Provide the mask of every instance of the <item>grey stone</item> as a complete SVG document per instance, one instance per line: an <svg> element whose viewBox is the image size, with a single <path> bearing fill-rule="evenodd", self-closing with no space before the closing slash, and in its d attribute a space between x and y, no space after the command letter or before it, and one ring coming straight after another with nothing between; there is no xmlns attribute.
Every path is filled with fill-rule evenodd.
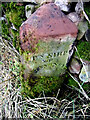
<svg viewBox="0 0 90 120"><path fill-rule="evenodd" d="M76 5L75 10L77 14L81 14L82 10L81 6L82 8L82 3L80 2L79 1Z"/></svg>
<svg viewBox="0 0 90 120"><path fill-rule="evenodd" d="M85 34L85 37L88 42L90 42L90 29L88 29Z"/></svg>
<svg viewBox="0 0 90 120"><path fill-rule="evenodd" d="M55 4L59 6L61 10L68 12L70 8L70 2L72 1L68 0L55 0Z"/></svg>
<svg viewBox="0 0 90 120"><path fill-rule="evenodd" d="M77 59L73 58L72 59L72 60L70 64L69 69L70 73L80 74L78 73L80 73L81 65Z"/></svg>
<svg viewBox="0 0 90 120"><path fill-rule="evenodd" d="M80 80L84 82L84 83L89 82L90 82L90 62L86 62L88 63L84 62L85 64L84 63L81 71L81 72L79 76Z"/></svg>
<svg viewBox="0 0 90 120"><path fill-rule="evenodd" d="M88 26L87 21L83 20L84 21L79 22L78 27L79 32L78 33L77 39L79 40L83 37L85 33L88 29Z"/></svg>
<svg viewBox="0 0 90 120"><path fill-rule="evenodd" d="M25 69L30 69L29 73L32 73L33 75L40 76L58 76L64 74L65 70L66 70L66 66L69 54L69 50L73 42L76 38L77 34L77 26L66 17L61 11L59 7L53 3L48 3L50 4L45 4L43 5L38 9L25 21L23 25L22 24L20 28L21 48L25 51L29 51L27 63L29 67L25 67L27 68ZM27 71L29 70L25 70Z"/></svg>
<svg viewBox="0 0 90 120"><path fill-rule="evenodd" d="M73 22L77 25L78 25L81 20L80 16L75 12L72 12L68 14L67 17Z"/></svg>

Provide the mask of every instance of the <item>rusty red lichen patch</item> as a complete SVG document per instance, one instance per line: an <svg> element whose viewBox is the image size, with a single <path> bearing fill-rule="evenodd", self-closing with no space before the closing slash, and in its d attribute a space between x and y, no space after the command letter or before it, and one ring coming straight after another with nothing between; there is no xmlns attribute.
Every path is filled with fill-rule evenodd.
<svg viewBox="0 0 90 120"><path fill-rule="evenodd" d="M43 41L46 37L47 42L50 37L53 38L65 36L69 34L73 37L76 37L77 35L77 30L78 32L76 25L72 22L61 12L60 8L53 3L48 3L50 4L43 5L34 12L23 24L20 28L20 38L21 46L23 50L29 50L30 48L30 41L34 42L32 43L37 43L37 41L41 39ZM26 36L27 38L25 41Z"/></svg>

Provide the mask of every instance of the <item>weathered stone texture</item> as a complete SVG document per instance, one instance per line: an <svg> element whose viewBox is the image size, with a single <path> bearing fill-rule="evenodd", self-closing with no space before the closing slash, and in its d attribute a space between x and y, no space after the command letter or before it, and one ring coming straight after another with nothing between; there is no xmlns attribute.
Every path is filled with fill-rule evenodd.
<svg viewBox="0 0 90 120"><path fill-rule="evenodd" d="M54 38L61 40L62 38L63 37L67 35L71 35L71 37L76 37L77 35L77 30L78 32L76 25L72 22L61 12L60 8L53 3L48 3L50 4L43 5L38 9L37 9L35 13L30 16L22 25L20 28L20 30L21 46L23 50L29 50L30 44L32 40L33 44L35 44L39 41L37 40L48 41L51 39ZM25 38L26 36L26 40ZM29 38L31 39L28 39Z"/></svg>

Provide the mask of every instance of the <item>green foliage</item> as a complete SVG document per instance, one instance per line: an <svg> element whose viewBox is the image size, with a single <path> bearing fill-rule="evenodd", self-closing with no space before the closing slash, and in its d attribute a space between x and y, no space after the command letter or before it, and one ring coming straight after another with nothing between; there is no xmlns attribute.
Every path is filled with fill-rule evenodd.
<svg viewBox="0 0 90 120"><path fill-rule="evenodd" d="M90 91L90 83L85 83L83 86L84 90L86 91Z"/></svg>
<svg viewBox="0 0 90 120"><path fill-rule="evenodd" d="M54 95L55 96L58 89L60 88L62 83L63 83L64 79L64 77L59 78L61 77L41 77L40 79L39 77L39 82L37 83L36 84L33 89L33 90L36 94L37 90L39 94L40 93L43 91L45 91L46 94L49 93Z"/></svg>
<svg viewBox="0 0 90 120"><path fill-rule="evenodd" d="M12 23L13 23L17 30L18 28L19 30L20 25L22 24L23 20L26 20L22 18L22 15L24 10L18 8L17 10L12 9L14 10L12 11L11 11L8 13L6 13L6 16L8 20Z"/></svg>
<svg viewBox="0 0 90 120"><path fill-rule="evenodd" d="M85 4L84 9L86 13L90 20L90 6L87 2L87 4ZM89 28L90 28L90 24L88 23Z"/></svg>
<svg viewBox="0 0 90 120"><path fill-rule="evenodd" d="M90 42L84 41L79 41L77 47L77 49L81 59L87 60L90 61ZM76 54L78 56L77 52L75 52L75 56Z"/></svg>
<svg viewBox="0 0 90 120"><path fill-rule="evenodd" d="M90 20L90 5L88 4L84 6L85 11L89 18Z"/></svg>
<svg viewBox="0 0 90 120"><path fill-rule="evenodd" d="M12 42L14 46L14 48L15 46L18 51L19 49L19 28L24 20L25 20L24 10L24 6L19 6L15 3L11 2L12 3L2 3L2 5L3 11L6 16L6 21L2 21L2 34L4 38L10 41L11 39L12 41ZM16 29L17 30L15 30L11 28L12 24L13 22L13 24Z"/></svg>
<svg viewBox="0 0 90 120"><path fill-rule="evenodd" d="M12 3L3 3L2 5L4 12L5 12L8 23L10 23L10 22L14 24L17 29L19 29L19 28L21 24L25 19L24 10L24 6L17 6L16 3L10 2Z"/></svg>
<svg viewBox="0 0 90 120"><path fill-rule="evenodd" d="M5 36L9 36L10 38L10 34L9 27L10 29L10 24L6 24L5 20L4 22L3 20L1 25L2 27L2 33L6 39L7 37Z"/></svg>
<svg viewBox="0 0 90 120"><path fill-rule="evenodd" d="M76 82L71 78L69 78L68 83L69 86L72 86L77 87L78 86Z"/></svg>
<svg viewBox="0 0 90 120"><path fill-rule="evenodd" d="M65 75L66 77L67 82L68 80L67 85L68 85L72 87L72 86L77 87L78 87L78 84L72 79L74 78L72 78L67 74Z"/></svg>

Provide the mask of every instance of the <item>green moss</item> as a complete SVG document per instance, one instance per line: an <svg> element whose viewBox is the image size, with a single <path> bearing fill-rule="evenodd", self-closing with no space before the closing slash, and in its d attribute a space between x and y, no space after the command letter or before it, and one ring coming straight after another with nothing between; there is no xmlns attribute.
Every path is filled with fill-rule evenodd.
<svg viewBox="0 0 90 120"><path fill-rule="evenodd" d="M17 28L15 29L19 29L19 28L21 25L23 21L24 20L26 19L22 18L23 12L25 10L23 10L19 8L18 7L15 11L13 8L13 12L11 9L11 11L6 13L7 20L8 18L10 22L14 24L13 25ZM24 17L24 16L23 15L23 17Z"/></svg>
<svg viewBox="0 0 90 120"><path fill-rule="evenodd" d="M90 61L90 42L84 41L79 41L77 47L78 53L76 52L75 51L75 55L79 57L78 54L79 53L81 60L82 59Z"/></svg>
<svg viewBox="0 0 90 120"><path fill-rule="evenodd" d="M72 78L67 74L66 73L66 78L68 82L67 81L67 85L73 87L71 86L78 87L78 84L72 79L74 78Z"/></svg>
<svg viewBox="0 0 90 120"><path fill-rule="evenodd" d="M90 5L88 4L87 3L84 7L85 11L89 18L90 20Z"/></svg>
<svg viewBox="0 0 90 120"><path fill-rule="evenodd" d="M61 88L61 86L64 80L64 76L60 77L46 77L42 76L44 77L37 77L39 78L33 77L32 79L32 77L26 80L26 82L23 78L22 81L22 93L26 96L30 95L28 96L33 97L38 97L41 93L42 95L44 90L44 93L48 96L49 95L50 96L51 95L56 96L56 94L59 88Z"/></svg>
<svg viewBox="0 0 90 120"><path fill-rule="evenodd" d="M90 84L89 83L85 83L83 86L84 90L89 91L90 91Z"/></svg>
<svg viewBox="0 0 90 120"><path fill-rule="evenodd" d="M67 81L67 85L73 88L75 87L79 89L80 89L80 88L74 79L72 78L67 74L66 78L68 82ZM85 91L90 91L90 84L88 83L84 83L84 85L82 81L79 81L80 84Z"/></svg>
<svg viewBox="0 0 90 120"><path fill-rule="evenodd" d="M35 53L31 53L27 54L28 53L24 52L23 55L26 61L29 66L29 67L32 71L35 76L58 76L63 74L64 72L65 74L67 60L68 58L68 53L69 47L71 43L72 42L68 42L62 43L60 44L59 42L51 41L52 42L48 42L48 44L45 42L40 42L40 44L39 44L37 49L36 49Z"/></svg>

